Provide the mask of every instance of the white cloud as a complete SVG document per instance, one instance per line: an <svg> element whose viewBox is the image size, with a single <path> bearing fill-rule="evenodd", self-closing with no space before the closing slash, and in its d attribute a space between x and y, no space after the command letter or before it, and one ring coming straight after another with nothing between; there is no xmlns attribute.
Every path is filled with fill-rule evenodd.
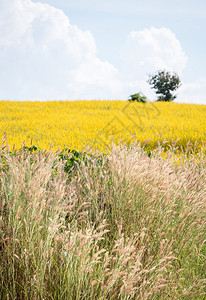
<svg viewBox="0 0 206 300"><path fill-rule="evenodd" d="M178 94L179 96L176 102L191 103L206 104L205 89L206 91L206 78L199 78L201 79L194 81L196 82L188 83L188 82L183 84Z"/></svg>
<svg viewBox="0 0 206 300"><path fill-rule="evenodd" d="M12 99L70 99L75 98L102 97L106 96L108 92L113 92L114 88L110 91L105 88L108 84L109 87L118 85L117 80L114 79L118 71L110 64L102 61L97 58L95 41L92 35L89 31L82 31L77 26L71 25L67 16L60 10L48 5L40 3L35 3L30 0L9 0L1 0L0 5L0 71L0 97ZM94 87L92 93L84 94L86 90L89 90L90 86Z"/></svg>
<svg viewBox="0 0 206 300"><path fill-rule="evenodd" d="M131 93L141 91L151 100L155 100L156 96L150 86L146 83L147 75L163 68L168 70L175 71L181 74L187 64L187 58L176 36L168 28L151 28L138 31L133 31L129 33L121 50L122 63L117 70L111 63L98 59L95 39L90 31L83 31L77 26L71 24L68 17L60 10L46 4L24 0L0 0L0 99L22 100L85 99L127 99ZM186 99L189 92L197 94L198 88L191 90L191 85L184 84L180 92L182 99ZM199 91L205 89L205 83L199 83Z"/></svg>
<svg viewBox="0 0 206 300"><path fill-rule="evenodd" d="M181 47L179 40L176 37L174 33L172 33L170 29L166 28L157 28L151 27L151 28L138 31L134 31L130 32L121 53L124 64L130 67L133 75L138 73L147 72L153 72L159 69L165 69L176 72L181 74L187 63L187 58Z"/></svg>
<svg viewBox="0 0 206 300"><path fill-rule="evenodd" d="M148 75L153 73L160 69L165 69L172 72L176 72L181 75L183 70L185 67L188 59L182 49L179 41L169 28L157 28L151 27L151 28L138 31L133 31L128 34L126 41L121 50L122 65L121 68L121 74L127 74L123 76L129 83L131 93L135 91L135 84L137 89L142 90L151 100L155 100L155 94L151 91L151 87L145 83L148 79Z"/></svg>

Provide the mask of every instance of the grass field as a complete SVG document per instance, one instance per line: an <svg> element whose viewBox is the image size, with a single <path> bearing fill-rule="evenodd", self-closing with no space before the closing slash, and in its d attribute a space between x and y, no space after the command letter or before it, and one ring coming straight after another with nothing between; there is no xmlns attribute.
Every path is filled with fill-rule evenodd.
<svg viewBox="0 0 206 300"><path fill-rule="evenodd" d="M183 156L177 165L169 151L166 159L162 157L160 148L149 157L139 146L134 144L130 147L113 148L110 155L89 159L87 164L83 163L72 173L65 172L65 155L60 161L58 153L33 152L22 150L12 155L3 149L0 153L0 256L0 299L63 299L67 300L108 299L205 299L206 293L205 267L206 241L206 158L204 153L199 153L198 158L192 155L185 160Z"/></svg>
<svg viewBox="0 0 206 300"><path fill-rule="evenodd" d="M24 140L28 146L33 138L33 143L41 148L49 149L52 144L53 149L62 149L65 147L81 151L85 149L89 146L105 152L110 148L112 140L117 145L121 140L127 144L135 140L143 144L146 143L148 149L154 149L158 143L167 140L169 145L173 141L177 141L177 145L186 148L188 142L194 143L197 142L197 149L206 139L206 105L200 105L183 104L171 103L159 103L155 102L146 104L130 103L127 101L77 101L71 102L67 101L51 102L18 102L0 101L0 134L2 138L6 132L8 144L19 149Z"/></svg>
<svg viewBox="0 0 206 300"><path fill-rule="evenodd" d="M206 153L205 148L206 106L169 103L151 103L147 105L117 101L59 102L2 102L0 104L0 126L3 142L0 151L0 299L40 300L44 299L77 300L124 300L205 299L206 295ZM93 148L103 152L94 154ZM178 146L182 155L176 155ZM52 143L53 149L47 151ZM68 148L77 150L71 152Z"/></svg>

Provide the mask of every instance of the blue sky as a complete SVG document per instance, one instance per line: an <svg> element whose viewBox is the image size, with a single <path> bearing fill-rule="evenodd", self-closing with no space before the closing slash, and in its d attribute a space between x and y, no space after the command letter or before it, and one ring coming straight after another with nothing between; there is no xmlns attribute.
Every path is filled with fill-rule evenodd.
<svg viewBox="0 0 206 300"><path fill-rule="evenodd" d="M206 104L206 0L175 0L171 1L157 0L87 0L38 0L0 0L0 99L19 100L71 100L104 99L111 100L115 99L126 100L133 93L142 92L152 101L156 99L156 95L147 82L148 76L161 69L177 72L182 80L182 86L177 92L177 102Z"/></svg>

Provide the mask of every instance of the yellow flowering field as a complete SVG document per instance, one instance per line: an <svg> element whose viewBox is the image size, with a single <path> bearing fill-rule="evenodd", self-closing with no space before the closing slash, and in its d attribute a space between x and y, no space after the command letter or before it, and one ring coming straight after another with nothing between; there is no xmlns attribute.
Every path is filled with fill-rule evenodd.
<svg viewBox="0 0 206 300"><path fill-rule="evenodd" d="M170 144L176 140L178 146L186 148L188 142L197 144L197 148L206 142L206 105L185 104L158 102L144 104L125 101L68 101L30 102L0 101L0 132L2 143L5 139L11 148L20 148L23 143L28 146L32 143L43 149L59 149L68 148L75 149L79 151L93 149L97 149L100 151L108 151L112 141L117 144L122 141L128 144L135 140L146 146L149 149L154 149L159 142L164 142Z"/></svg>

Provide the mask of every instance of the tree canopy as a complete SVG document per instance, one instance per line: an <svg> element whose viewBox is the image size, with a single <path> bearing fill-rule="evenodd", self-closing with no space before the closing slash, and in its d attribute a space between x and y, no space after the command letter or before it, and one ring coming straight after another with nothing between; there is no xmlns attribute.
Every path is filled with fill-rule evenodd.
<svg viewBox="0 0 206 300"><path fill-rule="evenodd" d="M181 81L179 77L176 73L171 74L170 72L163 70L159 70L156 74L150 75L149 74L149 78L147 82L151 85L154 90L155 88L156 94L158 94L159 95L157 101L165 101L169 102L174 100L176 97L176 95L173 95L172 92L178 89L181 85Z"/></svg>

